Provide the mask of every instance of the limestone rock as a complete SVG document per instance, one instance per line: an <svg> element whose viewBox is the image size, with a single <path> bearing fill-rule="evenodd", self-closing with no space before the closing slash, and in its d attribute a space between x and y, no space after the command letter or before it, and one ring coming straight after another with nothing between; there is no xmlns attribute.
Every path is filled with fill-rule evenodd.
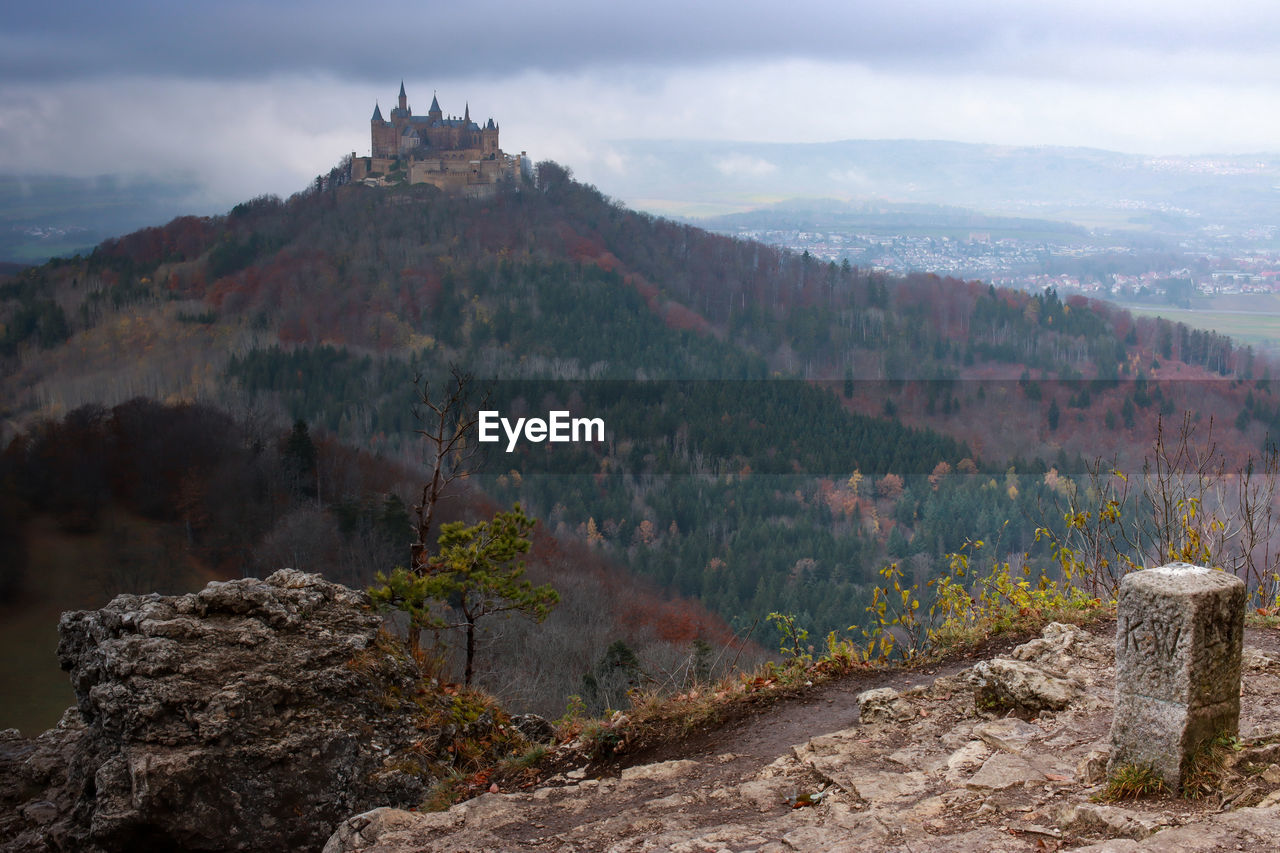
<svg viewBox="0 0 1280 853"><path fill-rule="evenodd" d="M642 780L665 780L691 774L701 766L698 761L681 759L625 768L621 774L621 781L626 782Z"/></svg>
<svg viewBox="0 0 1280 853"><path fill-rule="evenodd" d="M945 775L945 781L952 785L960 785L972 775L987 759L991 754L992 750L987 744L979 740L974 740L966 744L954 752L947 760Z"/></svg>
<svg viewBox="0 0 1280 853"><path fill-rule="evenodd" d="M1242 665L1243 669L1255 672L1275 667L1280 663L1276 658L1261 651L1256 649L1249 648L1242 651Z"/></svg>
<svg viewBox="0 0 1280 853"><path fill-rule="evenodd" d="M1083 785L1097 785L1106 779L1107 771L1107 765L1110 753L1110 749L1092 749L1077 763L1076 780Z"/></svg>
<svg viewBox="0 0 1280 853"><path fill-rule="evenodd" d="M550 744L556 742L556 734L555 729L550 722L536 714L528 713L513 716L511 721L513 726L518 730L525 739L534 744Z"/></svg>
<svg viewBox="0 0 1280 853"><path fill-rule="evenodd" d="M1036 726L1019 719L1010 717L981 723L974 728L973 734L994 748L1018 755L1023 755L1034 740L1042 737L1045 733Z"/></svg>
<svg viewBox="0 0 1280 853"><path fill-rule="evenodd" d="M794 794L794 785L786 778L761 778L746 781L737 788L737 797L743 802L748 803L761 813L775 812L786 804L788 796ZM720 791L720 798L729 799L730 792Z"/></svg>
<svg viewBox="0 0 1280 853"><path fill-rule="evenodd" d="M207 850L318 849L343 817L380 805L416 805L430 783L419 760L433 743L417 725L423 704L452 702L449 697L416 695L419 675L410 658L379 648L380 618L363 594L298 571L282 570L265 580L249 579L209 584L201 592L180 596L120 595L100 610L67 613L61 618L59 656L76 689L78 708L34 742L0 741L0 777L20 784L0 786L0 812L15 815L0 823L0 841L27 838L62 850L172 849Z"/></svg>
<svg viewBox="0 0 1280 853"><path fill-rule="evenodd" d="M858 729L850 729L811 739L805 744L793 748L793 754L798 761L810 767L823 779L832 782L865 802L880 804L899 803L913 800L927 788L926 774L919 770L904 772L899 768L885 769L876 766L869 761L876 754L864 741Z"/></svg>
<svg viewBox="0 0 1280 853"><path fill-rule="evenodd" d="M1110 658L1111 652L1107 645L1088 631L1078 626L1054 622L1044 627L1041 636L1017 647L1009 654L1012 658L1058 669L1065 669L1074 661L1080 660L1099 661Z"/></svg>
<svg viewBox="0 0 1280 853"><path fill-rule="evenodd" d="M857 700L859 711L859 723L868 724L898 722L909 719L916 713L908 700L904 699L896 689L886 687L866 691L858 695Z"/></svg>
<svg viewBox="0 0 1280 853"><path fill-rule="evenodd" d="M1058 820L1058 825L1065 830L1085 835L1103 835L1109 838L1141 839L1150 836L1169 824L1169 820L1159 815L1120 807L1085 802L1073 805L1064 809Z"/></svg>
<svg viewBox="0 0 1280 853"><path fill-rule="evenodd" d="M828 851L832 853L854 853L868 849L870 845L880 845L886 842L890 834L889 829L871 814L859 814L830 827L807 825L793 830L782 837L789 851Z"/></svg>
<svg viewBox="0 0 1280 853"><path fill-rule="evenodd" d="M21 738L16 729L0 734L0 850L71 849L74 845L69 839L72 825L64 817L71 804L75 802L84 780L72 772L78 754L85 746L87 739L84 723L78 711L73 708L64 713L57 726L30 740Z"/></svg>
<svg viewBox="0 0 1280 853"><path fill-rule="evenodd" d="M1041 711L1065 709L1081 692L1078 682L1063 674L1028 662L1001 658L976 663L968 672L968 679L974 690L976 707L980 710L1001 713L1011 712L1020 716L1033 717Z"/></svg>
<svg viewBox="0 0 1280 853"><path fill-rule="evenodd" d="M1184 825L1161 830L1138 841L1109 840L1085 847L1076 848L1072 853L1118 853L1131 851L1145 853L1207 853L1225 850L1271 850L1276 848L1276 839L1280 837L1280 807L1266 807L1244 808L1224 814L1211 815L1207 819Z"/></svg>
<svg viewBox="0 0 1280 853"><path fill-rule="evenodd" d="M381 807L349 818L342 823L325 844L322 853L357 853L373 845L384 835L417 823L420 817L406 811L384 807Z"/></svg>
<svg viewBox="0 0 1280 853"><path fill-rule="evenodd" d="M998 752L986 760L978 771L967 783L967 787L976 790L1002 790L1013 787L1045 781L1045 775L1024 758L1005 752Z"/></svg>

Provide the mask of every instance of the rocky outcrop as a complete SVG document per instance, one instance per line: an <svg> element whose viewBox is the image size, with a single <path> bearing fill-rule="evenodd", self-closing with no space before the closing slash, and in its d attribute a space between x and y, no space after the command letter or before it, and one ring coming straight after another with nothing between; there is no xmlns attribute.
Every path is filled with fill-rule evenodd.
<svg viewBox="0 0 1280 853"><path fill-rule="evenodd" d="M378 805L417 805L430 782L434 756L456 732L453 698L423 686L415 663L380 632L382 621L363 594L298 571L282 570L267 578L212 583L198 593L180 596L121 595L100 610L68 613L61 618L59 656L75 687L78 703L57 728L32 741L0 735L0 821L0 839L9 849L120 850L163 849L210 850L319 849L342 818Z"/></svg>
<svg viewBox="0 0 1280 853"><path fill-rule="evenodd" d="M1006 656L905 689L881 688L842 695L861 716L855 725L807 739L778 754L723 752L635 767L593 778L589 768L568 772L535 791L488 794L433 815L383 808L351 816L329 840L324 853L444 853L448 851L685 851L726 850L783 853L798 851L999 851L1276 849L1280 844L1280 768L1280 737L1263 738L1280 688L1280 664L1263 654L1252 657L1254 693L1244 695L1246 730L1257 739L1234 759L1249 766L1241 775L1244 785L1215 800L1095 804L1106 762L1114 669L1111 637L1057 624ZM1004 683L1010 706L998 711L977 699L993 673L1018 673ZM740 733L742 743L778 722L763 720Z"/></svg>
<svg viewBox="0 0 1280 853"><path fill-rule="evenodd" d="M1280 736L1272 711L1280 699L1280 657L1246 649L1240 748L1222 760L1226 780L1208 785L1197 801L1098 804L1108 753L1114 675L1113 638L1058 624L1001 657L921 682L890 674L855 691L834 684L820 701L837 703L832 725L781 741L764 735L781 721L771 710L724 739L669 760L618 769L593 764L565 770L535 790L498 790L432 815L413 811L461 743L494 745L480 763L547 735L542 720L520 720L528 738L474 697L451 696L422 682L415 664L381 633L364 595L298 572L282 571L267 579L215 584L187 597L121 596L100 611L65 615L61 656L80 700L56 728L31 741L0 732L0 850L319 850L329 853L397 853L401 851L753 851L910 850L952 851L1277 849L1280 845ZM1002 678L1005 706L981 700L995 673ZM775 709L783 715L811 703Z"/></svg>

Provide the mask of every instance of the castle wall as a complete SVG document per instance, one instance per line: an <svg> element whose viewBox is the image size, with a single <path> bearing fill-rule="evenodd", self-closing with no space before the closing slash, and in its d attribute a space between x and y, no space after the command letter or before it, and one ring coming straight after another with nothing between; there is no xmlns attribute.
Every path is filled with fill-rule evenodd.
<svg viewBox="0 0 1280 853"><path fill-rule="evenodd" d="M444 156L432 159L416 160L410 164L408 179L411 184L428 183L447 190L459 191L480 186L494 186L500 181L514 178L518 172L520 161L510 158L482 159L478 157ZM451 156L464 152L449 152ZM480 153L473 150L471 154Z"/></svg>
<svg viewBox="0 0 1280 853"><path fill-rule="evenodd" d="M398 149L397 128L390 122L371 122L371 156L378 157L394 156Z"/></svg>

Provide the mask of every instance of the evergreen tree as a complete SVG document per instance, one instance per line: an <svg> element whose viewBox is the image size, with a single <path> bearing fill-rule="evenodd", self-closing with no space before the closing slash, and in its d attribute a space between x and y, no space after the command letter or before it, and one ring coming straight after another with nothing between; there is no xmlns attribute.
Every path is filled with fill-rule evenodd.
<svg viewBox="0 0 1280 853"><path fill-rule="evenodd" d="M464 683L469 685L472 680L478 622L485 617L501 613L518 613L541 623L559 601L559 594L548 585L536 586L524 579L525 567L516 557L528 552L531 544L529 536L536 522L525 515L518 504L511 511L497 513L492 520L469 526L460 521L442 525L437 554L431 561L424 588L427 597L447 603L462 619L455 625L465 632L465 658Z"/></svg>
<svg viewBox="0 0 1280 853"><path fill-rule="evenodd" d="M317 493L317 450L309 434L308 426L304 420L297 419L282 451L282 463L292 491L300 497L315 497Z"/></svg>
<svg viewBox="0 0 1280 853"><path fill-rule="evenodd" d="M601 713L604 709L620 706L627 695L627 691L639 685L644 676L638 657L628 644L620 639L613 642L593 669L582 676L583 699L592 713Z"/></svg>
<svg viewBox="0 0 1280 853"><path fill-rule="evenodd" d="M401 610L410 618L410 644L416 647L416 638L422 629L463 629L465 637L464 683L470 685L474 672L475 651L480 619L500 613L517 613L541 623L559 601L559 595L549 584L536 587L524 578L525 566L515 558L528 552L532 541L528 538L536 521L526 516L518 503L511 512L498 512L492 519L470 526L458 521L442 525L437 554L427 558L424 574L397 567L389 576L379 572L368 592L376 604ZM443 618L434 612L442 604L457 617L456 621Z"/></svg>

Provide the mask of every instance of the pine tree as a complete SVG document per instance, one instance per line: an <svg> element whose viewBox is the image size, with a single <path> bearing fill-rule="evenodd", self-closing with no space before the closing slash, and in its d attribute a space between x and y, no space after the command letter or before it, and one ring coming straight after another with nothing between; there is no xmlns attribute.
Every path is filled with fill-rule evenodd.
<svg viewBox="0 0 1280 853"><path fill-rule="evenodd" d="M290 480L290 489L300 497L317 497L317 467L318 455L306 422L299 418L295 423L282 451L282 465Z"/></svg>
<svg viewBox="0 0 1280 853"><path fill-rule="evenodd" d="M423 579L423 590L429 598L445 602L462 620L448 627L462 628L466 636L464 683L470 685L473 675L476 637L480 619L500 613L518 613L541 623L559 601L559 595L549 584L536 587L524 579L525 565L516 558L528 552L531 544L529 536L536 522L524 514L517 503L512 511L496 513L493 519L469 526L462 522L442 524L437 555L432 558L429 572Z"/></svg>

